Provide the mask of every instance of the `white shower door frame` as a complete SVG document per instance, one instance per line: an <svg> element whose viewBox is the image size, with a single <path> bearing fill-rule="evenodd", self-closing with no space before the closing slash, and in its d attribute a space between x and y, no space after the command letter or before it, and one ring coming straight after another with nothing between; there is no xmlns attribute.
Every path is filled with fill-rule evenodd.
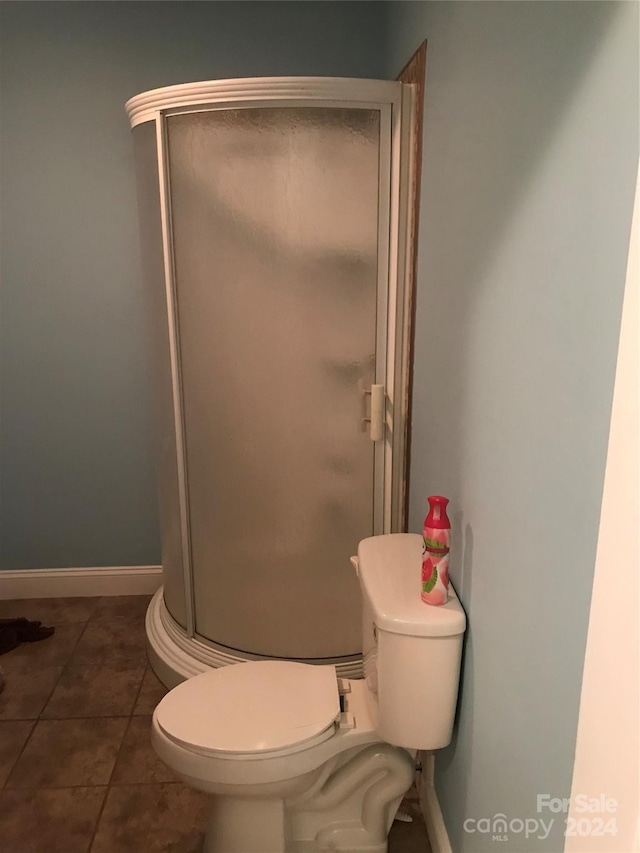
<svg viewBox="0 0 640 853"><path fill-rule="evenodd" d="M187 676L222 663L234 662L223 652L216 652L216 644L197 634L195 628L184 418L182 393L175 260L173 254L171 199L167 146L167 118L180 114L220 110L278 107L325 107L379 110L380 124L377 315L375 383L385 386L384 439L374 444L374 534L401 531L404 517L409 355L410 341L410 297L406 286L410 249L407 245L409 185L414 167L410 143L413 118L413 86L396 82L334 78L251 78L163 88L135 97L126 104L132 126L149 121L155 122L160 193L160 205L176 449L186 611L186 628L176 625L167 612L157 612L165 631L171 634L172 644L196 659L193 666L181 666ZM154 628L147 619L148 632L158 634L159 622Z"/></svg>

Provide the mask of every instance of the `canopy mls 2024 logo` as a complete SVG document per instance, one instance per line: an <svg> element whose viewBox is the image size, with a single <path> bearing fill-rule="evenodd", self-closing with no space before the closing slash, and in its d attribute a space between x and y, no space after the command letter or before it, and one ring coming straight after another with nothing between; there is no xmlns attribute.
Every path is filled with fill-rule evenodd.
<svg viewBox="0 0 640 853"><path fill-rule="evenodd" d="M569 798L561 798L546 794L538 794L536 800L536 816L521 818L509 818L503 813L497 813L491 817L467 818L463 823L463 828L466 833L473 834L490 835L493 842L505 842L512 840L514 835L543 840L548 838L557 820L564 821L564 833L565 837L612 836L617 835L617 821L615 816L618 806L617 799L601 794L595 797L584 794L577 794Z"/></svg>

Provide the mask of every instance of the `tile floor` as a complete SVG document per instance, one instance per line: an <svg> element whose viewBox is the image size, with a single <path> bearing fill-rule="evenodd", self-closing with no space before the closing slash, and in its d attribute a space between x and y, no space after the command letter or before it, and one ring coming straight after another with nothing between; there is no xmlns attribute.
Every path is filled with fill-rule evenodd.
<svg viewBox="0 0 640 853"><path fill-rule="evenodd" d="M166 691L146 663L144 617L149 598L145 596L120 597L0 601L0 617L23 616L57 628L53 637L34 644L25 644L0 658L8 682L0 698L0 853L182 853L199 852L208 812L206 796L179 783L151 749L149 734L152 710ZM426 833L416 801L409 796L404 807L415 816L413 823L395 823L390 836L389 853L430 853Z"/></svg>

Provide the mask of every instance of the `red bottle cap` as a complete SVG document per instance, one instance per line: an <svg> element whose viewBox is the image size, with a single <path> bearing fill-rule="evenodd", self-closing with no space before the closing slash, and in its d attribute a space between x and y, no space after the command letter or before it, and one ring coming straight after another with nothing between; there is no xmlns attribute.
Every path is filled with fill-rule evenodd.
<svg viewBox="0 0 640 853"><path fill-rule="evenodd" d="M425 520L425 526L440 529L451 529L450 521L447 515L446 508L450 500L442 496L434 495L427 498L430 506L429 512Z"/></svg>

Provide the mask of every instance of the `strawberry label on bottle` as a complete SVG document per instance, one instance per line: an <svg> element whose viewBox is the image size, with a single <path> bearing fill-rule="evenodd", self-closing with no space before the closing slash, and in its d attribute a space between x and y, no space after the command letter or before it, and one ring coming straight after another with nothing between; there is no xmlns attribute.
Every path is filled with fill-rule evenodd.
<svg viewBox="0 0 640 853"><path fill-rule="evenodd" d="M423 531L423 552L421 598L426 603L434 605L441 605L446 603L448 594L449 571L450 524L446 511L448 499L441 496L429 496L430 511L425 520Z"/></svg>

